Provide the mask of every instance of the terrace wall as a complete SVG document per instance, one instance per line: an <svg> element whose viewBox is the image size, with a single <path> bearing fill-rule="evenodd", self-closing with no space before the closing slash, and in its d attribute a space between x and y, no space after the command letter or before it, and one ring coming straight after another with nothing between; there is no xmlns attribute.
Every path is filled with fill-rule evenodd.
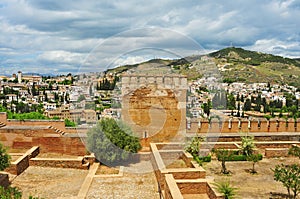
<svg viewBox="0 0 300 199"><path fill-rule="evenodd" d="M29 159L32 158L36 157L39 153L39 147L35 146L30 149L23 155L16 160L17 161L11 162L11 163L10 167L5 170L6 171L12 174L17 175L21 174L24 171L29 167Z"/></svg>
<svg viewBox="0 0 300 199"><path fill-rule="evenodd" d="M84 157L80 157L76 158L33 158L29 160L30 167L31 166L37 166L46 167L63 168L68 168L83 169L87 169L89 168L89 164L85 164L84 159Z"/></svg>
<svg viewBox="0 0 300 199"><path fill-rule="evenodd" d="M40 146L40 150L43 152L50 152L66 154L75 155L86 155L86 149L84 144L80 137L65 137L58 134L50 133L46 133L52 129L10 129L0 128L0 142L6 146L10 148L20 149L29 148L35 146Z"/></svg>
<svg viewBox="0 0 300 199"><path fill-rule="evenodd" d="M284 157L288 156L288 153L289 149L287 148L266 148L265 151L265 157L268 158L280 157Z"/></svg>

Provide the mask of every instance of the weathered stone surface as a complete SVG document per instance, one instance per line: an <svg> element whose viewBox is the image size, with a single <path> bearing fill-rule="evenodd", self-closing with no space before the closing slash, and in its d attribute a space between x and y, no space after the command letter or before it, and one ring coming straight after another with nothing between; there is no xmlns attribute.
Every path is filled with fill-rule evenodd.
<svg viewBox="0 0 300 199"><path fill-rule="evenodd" d="M136 75L124 75L122 79L122 119L132 127L134 131L142 140L142 146L149 146L149 142L167 142L173 140L178 136L179 137L184 134L186 125L186 85L184 84L186 77L175 75L177 76L158 76Z"/></svg>

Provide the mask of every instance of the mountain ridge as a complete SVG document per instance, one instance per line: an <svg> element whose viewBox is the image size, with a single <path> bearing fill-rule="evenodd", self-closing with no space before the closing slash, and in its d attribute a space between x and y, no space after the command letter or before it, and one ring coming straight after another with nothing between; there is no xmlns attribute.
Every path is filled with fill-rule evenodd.
<svg viewBox="0 0 300 199"><path fill-rule="evenodd" d="M267 82L281 84L288 84L300 88L300 58L293 59L275 55L242 49L244 48L229 47L204 55L198 55L188 56L180 59L168 60L159 59L151 60L137 64L122 66L109 70L122 73L128 70L134 70L142 65L148 67L154 67L154 62L157 70L157 63L162 63L171 68L174 73L186 75L189 80L194 80L203 76L206 70L208 69L208 75L215 73L217 68L223 80L230 80L227 82L242 82L246 83L263 82Z"/></svg>

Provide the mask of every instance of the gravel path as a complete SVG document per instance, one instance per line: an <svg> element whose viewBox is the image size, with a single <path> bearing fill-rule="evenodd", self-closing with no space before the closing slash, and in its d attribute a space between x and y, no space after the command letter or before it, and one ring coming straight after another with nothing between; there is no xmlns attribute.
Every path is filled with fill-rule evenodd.
<svg viewBox="0 0 300 199"><path fill-rule="evenodd" d="M81 185L89 171L85 170L73 169L50 168L30 166L27 170L20 175L16 177L12 183L12 186L17 187L21 189L23 193L23 198L29 199L28 198L29 195L42 197L46 199L52 199L60 197L69 197L77 195Z"/></svg>

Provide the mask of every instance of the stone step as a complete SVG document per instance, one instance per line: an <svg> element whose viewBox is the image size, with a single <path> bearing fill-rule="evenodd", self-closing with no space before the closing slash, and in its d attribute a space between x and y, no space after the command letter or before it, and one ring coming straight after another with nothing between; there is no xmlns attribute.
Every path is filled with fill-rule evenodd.
<svg viewBox="0 0 300 199"><path fill-rule="evenodd" d="M55 132L60 134L63 135L65 134L65 132L61 130L56 128L57 127L50 126L47 128L52 129L55 131Z"/></svg>
<svg viewBox="0 0 300 199"><path fill-rule="evenodd" d="M0 128L6 126L6 124L2 122L0 122Z"/></svg>

